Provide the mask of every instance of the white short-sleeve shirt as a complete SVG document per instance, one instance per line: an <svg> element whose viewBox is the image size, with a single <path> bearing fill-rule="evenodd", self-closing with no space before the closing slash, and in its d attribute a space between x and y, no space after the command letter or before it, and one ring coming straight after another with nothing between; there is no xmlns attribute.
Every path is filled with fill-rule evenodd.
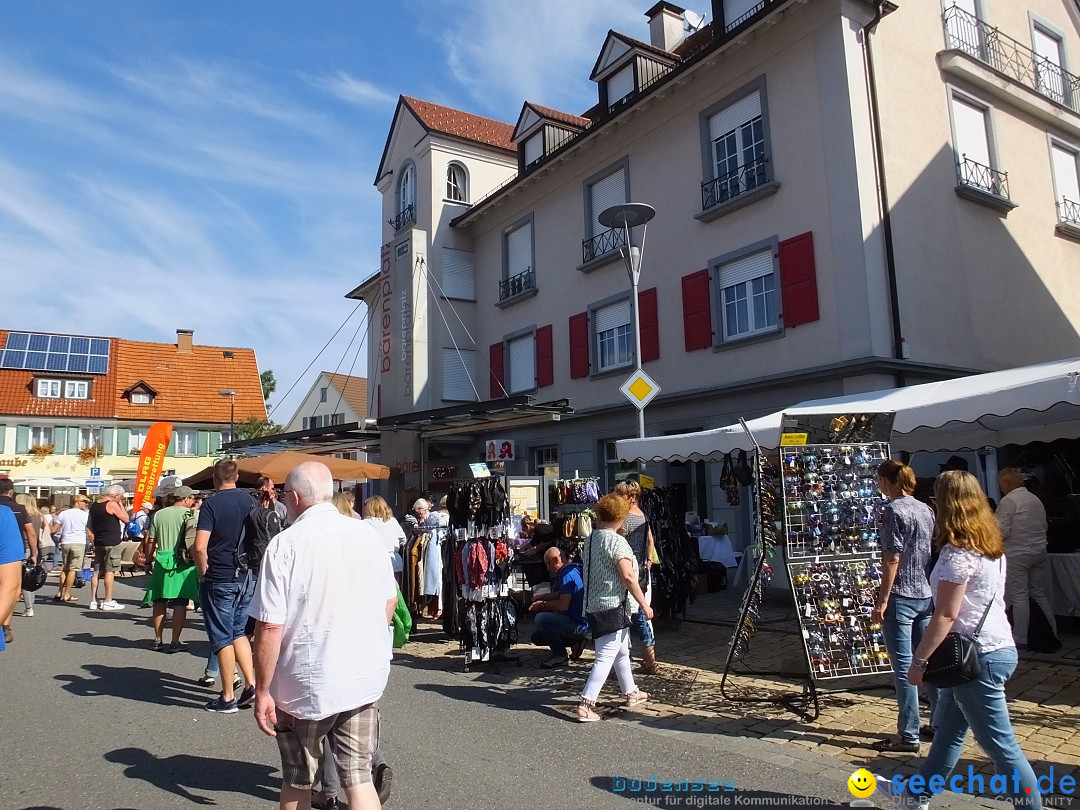
<svg viewBox="0 0 1080 810"><path fill-rule="evenodd" d="M298 718L319 719L377 701L384 691L390 671L391 649L387 642L386 604L397 592L389 558L371 527L364 522L340 514L331 504L319 504L306 510L294 523L269 542L248 613L257 620L283 626L281 649L270 692L278 708Z"/></svg>

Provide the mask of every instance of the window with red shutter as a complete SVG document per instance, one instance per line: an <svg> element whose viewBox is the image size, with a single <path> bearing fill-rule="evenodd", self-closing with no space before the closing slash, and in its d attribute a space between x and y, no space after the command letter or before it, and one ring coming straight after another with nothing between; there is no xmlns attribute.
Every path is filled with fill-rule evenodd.
<svg viewBox="0 0 1080 810"><path fill-rule="evenodd" d="M690 351L711 347L713 337L710 296L709 270L705 269L681 278L682 289L685 350Z"/></svg>
<svg viewBox="0 0 1080 810"><path fill-rule="evenodd" d="M491 344L489 352L490 382L490 395L491 399L496 399L504 397L507 395L504 389L504 342L500 342Z"/></svg>
<svg viewBox="0 0 1080 810"><path fill-rule="evenodd" d="M781 283L781 296L783 323L786 328L819 320L819 308L816 281L816 270L812 232L808 232L779 243L779 259Z"/></svg>
<svg viewBox="0 0 1080 810"><path fill-rule="evenodd" d="M572 379L586 377L590 374L589 331L588 312L570 316L569 323L570 375Z"/></svg>
<svg viewBox="0 0 1080 810"><path fill-rule="evenodd" d="M640 335L641 349L641 362L647 362L659 359L660 355L660 347L658 317L658 296L657 287L639 292L638 297Z"/></svg>
<svg viewBox="0 0 1080 810"><path fill-rule="evenodd" d="M553 330L550 324L537 329L535 333L536 379L537 388L554 384L553 352Z"/></svg>

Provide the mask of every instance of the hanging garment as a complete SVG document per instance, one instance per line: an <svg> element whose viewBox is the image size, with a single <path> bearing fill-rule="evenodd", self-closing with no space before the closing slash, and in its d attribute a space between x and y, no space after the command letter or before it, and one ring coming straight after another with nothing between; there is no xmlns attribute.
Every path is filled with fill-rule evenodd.
<svg viewBox="0 0 1080 810"><path fill-rule="evenodd" d="M447 513L439 512L429 513L425 526L429 532L429 536L424 555L423 596L436 596L441 593L442 575L442 544L449 531L449 517Z"/></svg>

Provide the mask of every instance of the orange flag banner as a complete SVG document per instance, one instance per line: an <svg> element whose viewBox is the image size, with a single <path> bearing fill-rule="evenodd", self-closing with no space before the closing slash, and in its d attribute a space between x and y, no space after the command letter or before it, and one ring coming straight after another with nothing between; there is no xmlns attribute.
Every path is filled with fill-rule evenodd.
<svg viewBox="0 0 1080 810"><path fill-rule="evenodd" d="M143 503L152 499L152 494L163 471L165 458L172 437L173 425L169 422L157 422L150 427L142 446L136 480L135 493L131 509L132 513L137 512Z"/></svg>

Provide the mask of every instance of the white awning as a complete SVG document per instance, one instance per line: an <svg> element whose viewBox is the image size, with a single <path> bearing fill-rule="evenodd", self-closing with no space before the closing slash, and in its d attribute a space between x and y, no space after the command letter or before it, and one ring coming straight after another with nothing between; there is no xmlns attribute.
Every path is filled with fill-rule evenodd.
<svg viewBox="0 0 1080 810"><path fill-rule="evenodd" d="M972 450L981 447L1080 437L1080 357L1059 361L895 389L804 402L746 423L763 449L778 447L782 414L895 412L895 420L891 443L894 450L911 452ZM617 452L621 460L662 461L719 460L728 452L753 449L752 444L739 424L694 433L617 441Z"/></svg>

